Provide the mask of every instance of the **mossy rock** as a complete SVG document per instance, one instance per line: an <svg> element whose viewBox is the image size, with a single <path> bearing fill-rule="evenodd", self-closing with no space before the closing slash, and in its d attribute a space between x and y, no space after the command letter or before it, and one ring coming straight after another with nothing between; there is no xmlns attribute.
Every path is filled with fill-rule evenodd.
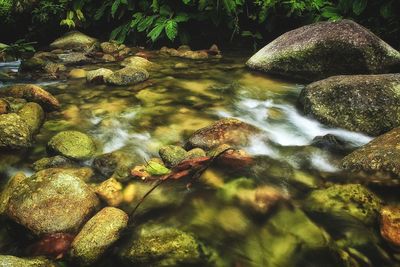
<svg viewBox="0 0 400 267"><path fill-rule="evenodd" d="M18 111L18 115L26 122L32 134L38 132L44 121L45 114L42 108L39 104L32 102L30 102L25 105Z"/></svg>
<svg viewBox="0 0 400 267"><path fill-rule="evenodd" d="M17 84L7 87L0 91L0 95L3 95L15 98L22 98L28 101L37 103L42 106L45 110L50 111L59 109L60 105L59 101L55 97L45 90L40 87L36 85L30 84Z"/></svg>
<svg viewBox="0 0 400 267"><path fill-rule="evenodd" d="M39 171L44 169L53 168L61 168L59 167L65 168L76 167L77 165L75 162L65 157L58 155L57 156L51 157L46 157L38 160L33 163L32 166L35 171Z"/></svg>
<svg viewBox="0 0 400 267"><path fill-rule="evenodd" d="M32 144L32 137L30 127L23 118L18 115L13 113L6 114L0 115L0 148L7 148L18 149L30 147Z"/></svg>
<svg viewBox="0 0 400 267"><path fill-rule="evenodd" d="M14 256L8 255L0 255L0 266L15 267L56 267L57 265L51 261L43 257L29 258L22 258Z"/></svg>
<svg viewBox="0 0 400 267"><path fill-rule="evenodd" d="M372 74L396 72L400 67L400 53L364 27L350 20L342 20L335 22L320 22L298 28L282 35L270 43L259 51L248 60L247 64L250 68L273 74L283 75L292 78L298 78L311 81L322 79L335 75L354 74Z"/></svg>
<svg viewBox="0 0 400 267"><path fill-rule="evenodd" d="M165 227L154 225L146 225L136 230L131 240L121 251L121 258L137 266L152 266L156 267L165 266L214 266L209 263L208 254L204 246L196 240L196 238L192 235L175 228L169 227Z"/></svg>
<svg viewBox="0 0 400 267"><path fill-rule="evenodd" d="M121 62L121 66L127 67L131 67L142 68L146 70L149 70L154 67L154 63L142 57L134 56L130 57L128 57Z"/></svg>
<svg viewBox="0 0 400 267"><path fill-rule="evenodd" d="M64 131L59 133L52 137L48 144L48 149L49 151L66 157L72 159L79 160L83 160L91 158L95 154L96 150L96 146L94 142L91 137L83 133L76 131Z"/></svg>
<svg viewBox="0 0 400 267"><path fill-rule="evenodd" d="M207 151L217 147L223 144L230 145L234 147L243 147L249 144L252 137L253 137L260 133L260 130L254 126L233 118L225 118L227 119L222 119L207 127L198 130L190 137L185 146L188 149L197 148L201 148Z"/></svg>
<svg viewBox="0 0 400 267"><path fill-rule="evenodd" d="M6 22L10 20L10 16L13 8L13 0L4 0L0 1L0 19Z"/></svg>
<svg viewBox="0 0 400 267"><path fill-rule="evenodd" d="M304 114L311 115L320 121L331 126L344 128L353 131L357 131L376 136L386 132L396 127L400 126L400 74L384 74L380 75L360 75L336 76L309 84L302 91L300 95L300 102L303 106Z"/></svg>
<svg viewBox="0 0 400 267"><path fill-rule="evenodd" d="M125 68L118 70L114 72L110 75L106 77L105 76L105 80L108 84L115 85L123 86L130 85L134 85L144 81L148 79L149 78L149 74L145 69L136 67L125 67Z"/></svg>
<svg viewBox="0 0 400 267"><path fill-rule="evenodd" d="M9 104L6 100L2 99L0 99L0 115L3 114L5 114L9 112L10 108Z"/></svg>
<svg viewBox="0 0 400 267"><path fill-rule="evenodd" d="M87 72L86 77L87 81L93 83L104 83L108 76L110 76L113 72L112 70L105 68L100 68L95 70L89 71Z"/></svg>
<svg viewBox="0 0 400 267"><path fill-rule="evenodd" d="M23 180L16 186L11 195L6 210L7 216L30 230L37 235L63 232L70 233L75 233L80 227L83 222L89 218L98 206L99 201L93 190L72 171L54 168L40 171L29 178Z"/></svg>
<svg viewBox="0 0 400 267"><path fill-rule="evenodd" d="M45 66L46 66L46 61L41 58L33 57L26 60L24 60L21 62L20 69L22 71L43 71Z"/></svg>
<svg viewBox="0 0 400 267"><path fill-rule="evenodd" d="M172 167L176 165L187 157L188 152L180 146L168 145L160 148L159 153L160 156L163 161L166 165L168 167Z"/></svg>
<svg viewBox="0 0 400 267"><path fill-rule="evenodd" d="M342 161L342 167L345 169L356 172L376 173L380 172L392 175L400 179L400 128L396 128L389 132L378 137L345 157Z"/></svg>
<svg viewBox="0 0 400 267"><path fill-rule="evenodd" d="M307 211L323 215L329 217L347 217L350 219L355 219L367 225L375 224L382 202L376 195L363 186L358 184L348 184L346 185L334 185L325 189L313 190L304 202L304 206Z"/></svg>
<svg viewBox="0 0 400 267"><path fill-rule="evenodd" d="M120 181L124 181L128 178L130 174L130 170L141 158L134 154L129 153L122 150L118 150L113 152L100 155L95 158L93 162L93 168L106 178L112 177Z"/></svg>
<svg viewBox="0 0 400 267"><path fill-rule="evenodd" d="M54 49L66 49L81 50L85 50L89 49L94 46L97 42L97 40L82 33L78 31L72 31L67 33L50 44L50 47Z"/></svg>
<svg viewBox="0 0 400 267"><path fill-rule="evenodd" d="M128 219L128 215L120 209L109 207L104 208L91 218L83 227L74 240L71 246L70 255L75 261L85 266L95 263L106 251L110 246L118 240L122 231L127 227Z"/></svg>

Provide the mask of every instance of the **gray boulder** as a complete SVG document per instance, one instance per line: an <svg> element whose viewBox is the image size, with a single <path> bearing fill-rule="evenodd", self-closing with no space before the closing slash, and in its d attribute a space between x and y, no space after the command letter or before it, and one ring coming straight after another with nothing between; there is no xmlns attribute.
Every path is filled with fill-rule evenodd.
<svg viewBox="0 0 400 267"><path fill-rule="evenodd" d="M300 78L306 80L313 81L325 78L335 75L350 74L375 74L392 72L400 69L400 53L391 47L367 29L350 20L342 20L337 22L321 22L309 25L293 30L282 35L263 48L250 58L247 63L248 67L268 73L282 75L294 78Z"/></svg>
<svg viewBox="0 0 400 267"><path fill-rule="evenodd" d="M303 106L305 114L311 115L322 122L331 126L344 128L350 130L363 132L367 134L376 136L386 132L400 125L400 92L398 89L400 86L400 74L383 74L381 75L360 75L336 76L312 83L303 89L300 95L300 102Z"/></svg>

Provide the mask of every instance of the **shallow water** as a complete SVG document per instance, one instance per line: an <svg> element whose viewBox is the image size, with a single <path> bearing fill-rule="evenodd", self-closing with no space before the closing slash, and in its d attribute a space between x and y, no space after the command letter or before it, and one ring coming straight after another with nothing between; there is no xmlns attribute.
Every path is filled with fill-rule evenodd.
<svg viewBox="0 0 400 267"><path fill-rule="evenodd" d="M312 188L321 186L331 177L342 175L338 163L343 156L310 146L313 139L317 136L333 134L345 140L356 148L370 141L372 137L338 128L331 128L303 115L297 107L297 98L304 85L249 71L243 66L247 56L227 55L222 60L194 61L163 57L150 59L159 65L158 69L151 72L149 81L145 82L145 86L113 87L102 85L89 85L83 80L48 81L36 82L57 97L62 104L62 111L50 113L36 140L36 145L23 157L15 159L3 173L7 177L20 170L32 174L31 163L46 156L45 145L52 136L62 130L73 129L91 134L99 145L98 154L121 150L131 153L138 163L156 156L159 148L166 144L182 144L196 130L224 117L234 117L256 126L264 131L263 136L254 138L246 151L260 159L258 166L251 171L235 172L225 169L211 169L204 174L206 182L197 182L189 192L183 183L168 184L160 190L171 195L161 210L138 216L137 225L150 222L175 226L192 232L203 242L217 251L221 258L221 266L291 266L279 252L292 257L297 255L287 244L292 244L301 253L302 240L315 240L311 233L302 233L310 229L302 222L304 214L290 213L291 207L285 207L271 220L251 213L246 206L229 197L224 197L224 190L212 188L209 181L218 181L223 185L241 178L251 180L254 188L261 185L277 185L293 199L292 205L302 208L298 201ZM333 258L315 244L314 255L305 255L301 266L338 266ZM371 248L371 263L376 264L383 256ZM174 69L174 64L183 62L189 65L189 69ZM107 260L102 261L104 266L112 266L113 257L111 253ZM5 68L16 69L18 63L0 65L0 69ZM100 66L84 66L85 69L94 69ZM368 253L358 252L368 259ZM134 203L123 208L130 210ZM108 64L109 68L117 68L112 64ZM1 155L5 158L11 155Z"/></svg>

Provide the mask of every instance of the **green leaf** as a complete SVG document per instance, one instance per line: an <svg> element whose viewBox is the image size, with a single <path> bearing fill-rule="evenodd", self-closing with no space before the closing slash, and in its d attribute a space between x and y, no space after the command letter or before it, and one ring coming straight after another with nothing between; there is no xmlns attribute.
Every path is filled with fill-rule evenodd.
<svg viewBox="0 0 400 267"><path fill-rule="evenodd" d="M149 29L153 23L153 22L155 18L155 16L150 16L148 17L144 17L139 23L137 27L138 32L142 32Z"/></svg>
<svg viewBox="0 0 400 267"><path fill-rule="evenodd" d="M112 5L111 8L111 14L113 18L114 18L120 4L121 4L121 0L115 0Z"/></svg>
<svg viewBox="0 0 400 267"><path fill-rule="evenodd" d="M174 19L177 23L181 22L185 22L189 20L189 15L186 13L180 12L182 13L178 13L177 15Z"/></svg>
<svg viewBox="0 0 400 267"><path fill-rule="evenodd" d="M365 9L367 5L368 0L355 0L353 3L353 11L356 15L360 15Z"/></svg>
<svg viewBox="0 0 400 267"><path fill-rule="evenodd" d="M191 0L182 0L182 2L186 5L190 4L191 2Z"/></svg>
<svg viewBox="0 0 400 267"><path fill-rule="evenodd" d="M165 17L169 17L173 12L169 6L167 5L162 5L160 8L159 13L160 15Z"/></svg>
<svg viewBox="0 0 400 267"><path fill-rule="evenodd" d="M153 176L158 176L165 175L170 173L170 170L164 166L159 163L158 163L154 161L149 161L146 167L146 172L147 172Z"/></svg>
<svg viewBox="0 0 400 267"><path fill-rule="evenodd" d="M168 20L165 27L165 32L169 40L170 39L172 41L175 39L178 33L178 25L176 21L174 20Z"/></svg>

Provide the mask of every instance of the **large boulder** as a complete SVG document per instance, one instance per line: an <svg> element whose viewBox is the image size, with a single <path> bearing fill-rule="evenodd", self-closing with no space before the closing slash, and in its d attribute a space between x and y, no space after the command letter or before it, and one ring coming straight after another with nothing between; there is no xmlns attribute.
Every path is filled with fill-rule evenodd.
<svg viewBox="0 0 400 267"><path fill-rule="evenodd" d="M222 119L207 127L197 130L189 139L185 146L187 149L196 148L201 148L205 150L209 150L217 147L224 144L241 147L248 145L251 140L251 137L256 135L260 133L259 129L253 126L239 120L231 118Z"/></svg>
<svg viewBox="0 0 400 267"><path fill-rule="evenodd" d="M120 256L125 260L137 266L189 266L193 265L198 266L207 266L208 258L207 259L208 254L203 245L196 240L192 235L175 228L169 227L163 227L152 225L148 225L138 228L131 240L123 249Z"/></svg>
<svg viewBox="0 0 400 267"><path fill-rule="evenodd" d="M145 69L136 67L126 67L124 68L116 71L106 77L105 76L105 80L108 84L115 85L123 86L128 85L134 85L144 81L148 79L149 78L149 74Z"/></svg>
<svg viewBox="0 0 400 267"><path fill-rule="evenodd" d="M32 138L31 132L29 126L24 119L22 119L18 114L13 113L6 114L0 115L0 148L10 148L15 149L26 148L31 146Z"/></svg>
<svg viewBox="0 0 400 267"><path fill-rule="evenodd" d="M358 24L350 20L342 20L337 22L321 22L309 25L293 30L282 35L270 43L259 51L248 60L247 64L250 68L263 71L269 73L304 79L313 81L329 77L334 75L349 74L372 74L393 72L400 68L400 53L391 47L371 32Z"/></svg>
<svg viewBox="0 0 400 267"><path fill-rule="evenodd" d="M342 168L353 171L359 171L369 173L375 173L379 172L389 174L400 177L400 128L396 128L389 132L376 138L367 144L348 155L342 160Z"/></svg>
<svg viewBox="0 0 400 267"><path fill-rule="evenodd" d="M48 150L55 153L71 159L79 160L83 160L88 159L92 157L96 151L96 146L94 142L91 137L83 133L76 131L64 131L59 133L52 137L48 144Z"/></svg>
<svg viewBox="0 0 400 267"><path fill-rule="evenodd" d="M100 201L90 187L72 172L55 168L39 171L31 177L23 180L17 185L9 199L6 214L20 224L31 230L34 234L46 234L62 232L76 232L82 224L95 210Z"/></svg>
<svg viewBox="0 0 400 267"><path fill-rule="evenodd" d="M50 45L51 48L56 49L66 49L81 50L85 50L89 49L94 45L96 44L97 40L82 33L78 31L72 31L67 33L63 36L57 39L52 43Z"/></svg>
<svg viewBox="0 0 400 267"><path fill-rule="evenodd" d="M304 108L304 112L331 126L344 128L350 130L363 132L370 135L378 135L386 132L400 125L400 84L400 74L383 74L381 75L362 75L336 76L312 83L304 88L300 96L300 101Z"/></svg>
<svg viewBox="0 0 400 267"><path fill-rule="evenodd" d="M100 211L87 222L75 238L71 246L70 256L82 265L89 265L95 263L110 246L119 239L120 233L127 227L128 219L128 215L123 211L119 209L110 207L106 207Z"/></svg>
<svg viewBox="0 0 400 267"><path fill-rule="evenodd" d="M51 94L40 87L36 85L30 84L17 84L8 87L3 90L1 90L0 95L9 96L15 98L22 98L28 100L28 101L37 103L47 110L55 110L59 108L60 104L58 100Z"/></svg>

